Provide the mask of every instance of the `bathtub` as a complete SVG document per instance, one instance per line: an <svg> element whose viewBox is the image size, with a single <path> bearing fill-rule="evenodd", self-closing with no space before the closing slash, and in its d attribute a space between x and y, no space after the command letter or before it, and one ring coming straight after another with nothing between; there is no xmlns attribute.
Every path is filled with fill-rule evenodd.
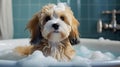
<svg viewBox="0 0 120 67"><path fill-rule="evenodd" d="M108 40L102 39L92 39L82 38L80 39L81 43L80 44L73 46L76 47L81 47L79 46L83 45L90 49L91 50L99 50L103 52L110 52L114 54L116 56L120 56L120 41L114 41L110 40L106 39ZM102 67L100 66L104 67L108 66L109 67L120 67L120 58L119 60L115 60L103 61L94 61L90 63L88 64L90 65L82 64L77 63L79 64L73 63L58 63L52 66L58 66L56 65L63 66L70 66L68 67L72 66L70 67L75 66L77 66L88 67L86 66L91 67L89 66L96 67ZM19 57L15 59L15 57L13 56L9 57L7 56L11 54L7 54L6 58L5 55L2 59L0 56L0 67L17 67L15 66L20 67L22 67L31 66L29 65L31 64L30 63L26 63L24 66L24 62L27 62L22 60L27 57ZM0 43L0 52L4 51L4 50L8 51L6 50L10 51L7 49L12 49L16 47L17 46L21 45L22 46L26 45L30 45L29 43L30 39L26 38L27 39L19 39L5 40L1 40ZM33 63L32 64L34 65L31 65L32 66L37 67L37 66L39 67L39 64ZM17 63L20 62L22 63ZM33 61L29 61L31 62Z"/></svg>

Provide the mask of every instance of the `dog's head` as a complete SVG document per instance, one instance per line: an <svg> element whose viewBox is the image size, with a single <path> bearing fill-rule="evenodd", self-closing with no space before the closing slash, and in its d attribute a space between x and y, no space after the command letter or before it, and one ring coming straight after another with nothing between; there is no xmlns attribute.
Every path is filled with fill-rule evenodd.
<svg viewBox="0 0 120 67"><path fill-rule="evenodd" d="M28 25L29 26L27 26L31 33L31 43L35 44L40 42L42 39L46 39L46 40L55 42L59 41L58 42L63 40L67 38L69 38L69 39L71 43L71 44L75 44L79 42L79 36L78 27L79 23L74 16L72 10L71 12L70 6L69 8L66 4L62 3L57 4L59 5L51 4L44 6L40 12L36 13L30 21Z"/></svg>

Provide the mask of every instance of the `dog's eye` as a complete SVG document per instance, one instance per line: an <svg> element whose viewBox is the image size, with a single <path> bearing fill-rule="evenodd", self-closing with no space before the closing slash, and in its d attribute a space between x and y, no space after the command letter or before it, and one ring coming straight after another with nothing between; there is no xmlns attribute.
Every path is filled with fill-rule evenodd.
<svg viewBox="0 0 120 67"><path fill-rule="evenodd" d="M60 16L60 18L63 22L65 19L65 17L64 16Z"/></svg>
<svg viewBox="0 0 120 67"><path fill-rule="evenodd" d="M50 16L46 16L44 21L46 22L52 19L51 18Z"/></svg>

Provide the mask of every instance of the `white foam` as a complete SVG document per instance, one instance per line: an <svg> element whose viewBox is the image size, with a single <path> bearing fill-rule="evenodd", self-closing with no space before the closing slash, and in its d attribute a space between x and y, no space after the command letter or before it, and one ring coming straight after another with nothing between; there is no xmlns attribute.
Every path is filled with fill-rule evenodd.
<svg viewBox="0 0 120 67"><path fill-rule="evenodd" d="M106 55L100 51L96 51L92 53L90 59L94 61L102 61L107 60L111 60L112 58Z"/></svg>
<svg viewBox="0 0 120 67"><path fill-rule="evenodd" d="M58 3L58 4L54 6L54 10L57 11L64 11L65 9L66 3Z"/></svg>
<svg viewBox="0 0 120 67"><path fill-rule="evenodd" d="M95 51L91 50L84 46L76 47L75 47L77 54L72 60L73 61L67 62L59 62L55 59L51 57L45 57L42 53L41 51L36 51L31 55L27 57L23 57L23 59L21 59L22 57L17 55L16 53L11 50L11 48L13 48L12 44L11 47L9 44L9 48L7 47L6 49L6 46L1 45L2 49L3 48L5 48L3 52L3 50L4 49L0 50L0 58L5 58L3 59L10 58L6 60L8 60L11 60L20 59L15 61L17 62L12 63L13 65L11 66L15 67L19 67L17 66L22 67L20 66L25 67L39 67L43 66L41 67L48 66L62 65L65 66L70 65L74 65L78 64L83 65L90 66L91 62L96 61L102 61L100 62L104 61L107 61L116 59L120 60L120 55L119 57L115 57L111 52L109 52ZM5 64L7 62L8 62L8 61L5 62L6 61L2 62L0 59L0 64L1 62ZM10 63L10 61L9 61L9 65ZM9 50L6 50L7 49ZM14 61L11 61L12 62Z"/></svg>
<svg viewBox="0 0 120 67"><path fill-rule="evenodd" d="M17 63L18 66L29 67L33 66L36 67L45 67L49 65L57 63L57 60L51 57L46 57L43 55L41 51L35 51L34 53L26 58L19 61Z"/></svg>
<svg viewBox="0 0 120 67"><path fill-rule="evenodd" d="M104 53L104 54L112 59L115 59L115 57L111 52L108 52Z"/></svg>

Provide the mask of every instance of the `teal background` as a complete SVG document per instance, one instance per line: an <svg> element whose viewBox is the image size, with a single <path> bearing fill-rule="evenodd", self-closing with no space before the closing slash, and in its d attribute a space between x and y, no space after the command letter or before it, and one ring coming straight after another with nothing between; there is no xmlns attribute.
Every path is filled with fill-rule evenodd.
<svg viewBox="0 0 120 67"><path fill-rule="evenodd" d="M73 11L75 16L78 20L80 22L79 31L81 36L79 37L84 38L96 38L103 37L107 39L118 40L120 40L120 31L115 32L115 33L110 30L105 30L101 33L97 33L97 23L98 19L102 19L104 23L110 23L111 19L111 15L102 15L101 12L107 10L114 10L112 9L120 10L120 0L70 0L70 6ZM57 3L57 0L12 0L13 6L13 12L14 28L14 38L26 38L30 37L30 35L28 31L28 30L25 29L28 22L36 12L40 10L42 7L43 6L49 3ZM117 15L117 21L120 25L120 15ZM63 2L67 2L67 0L60 0Z"/></svg>

